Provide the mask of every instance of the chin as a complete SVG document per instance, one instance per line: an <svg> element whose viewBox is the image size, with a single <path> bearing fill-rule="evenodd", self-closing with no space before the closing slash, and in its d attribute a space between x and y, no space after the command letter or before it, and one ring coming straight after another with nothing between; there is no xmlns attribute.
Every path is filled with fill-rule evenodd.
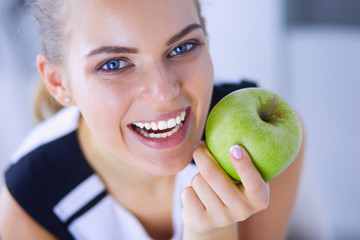
<svg viewBox="0 0 360 240"><path fill-rule="evenodd" d="M185 151L187 152L182 151L181 153L179 152L174 156L161 156L159 159L159 155L157 158L152 158L155 160L150 164L152 165L150 171L152 174L159 176L167 176L176 174L185 168L192 160L192 151Z"/></svg>

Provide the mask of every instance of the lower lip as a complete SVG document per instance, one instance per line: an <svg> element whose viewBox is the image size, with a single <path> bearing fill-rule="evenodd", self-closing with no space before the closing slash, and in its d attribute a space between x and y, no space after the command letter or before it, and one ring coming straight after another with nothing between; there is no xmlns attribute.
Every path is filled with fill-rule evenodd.
<svg viewBox="0 0 360 240"><path fill-rule="evenodd" d="M157 149L162 149L169 148L175 146L179 144L186 138L189 126L190 119L191 113L191 107L189 107L185 110L186 112L186 116L185 120L181 129L180 129L169 137L165 138L151 138L145 137L142 135L136 132L133 128L129 126L129 128L134 135L144 144L149 147Z"/></svg>

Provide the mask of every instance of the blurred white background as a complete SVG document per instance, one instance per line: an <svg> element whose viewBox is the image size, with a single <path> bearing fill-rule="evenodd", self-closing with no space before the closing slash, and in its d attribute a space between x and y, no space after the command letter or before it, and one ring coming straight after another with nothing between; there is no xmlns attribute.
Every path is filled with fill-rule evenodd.
<svg viewBox="0 0 360 240"><path fill-rule="evenodd" d="M360 2L356 0L271 0L267 1L253 0L203 0L203 12L206 17L212 54L216 71L216 81L237 81L243 78L255 80L260 86L275 92L294 106L302 117L305 127L307 143L306 160L302 176L299 193L290 230L290 239L338 239L345 240L360 239L360 189L357 176L360 169L360 160L356 152L360 144L360 128L358 124L360 117L360 66ZM34 124L32 112L32 101L38 76L35 67L35 56L41 50L36 33L36 26L22 0L0 0L0 99L1 113L0 136L0 168L2 172L19 142Z"/></svg>

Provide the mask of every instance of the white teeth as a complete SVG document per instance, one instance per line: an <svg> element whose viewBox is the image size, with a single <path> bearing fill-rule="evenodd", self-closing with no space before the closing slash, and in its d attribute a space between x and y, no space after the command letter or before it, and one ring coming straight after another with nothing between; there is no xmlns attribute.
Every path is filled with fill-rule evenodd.
<svg viewBox="0 0 360 240"><path fill-rule="evenodd" d="M168 123L164 121L160 121L159 123L158 121L158 128L159 130L163 130L168 128L167 124Z"/></svg>
<svg viewBox="0 0 360 240"><path fill-rule="evenodd" d="M144 123L140 122L132 123L137 127L136 131L142 135L146 137L153 138L166 138L170 136L179 130L182 126L182 121L184 121L186 116L186 112L185 111L180 114L180 115L176 116L176 118L171 118L166 121L162 120L158 122ZM149 130L151 129L155 131L160 130L164 130L169 129L169 131L168 132L160 133L149 133L145 130Z"/></svg>
<svg viewBox="0 0 360 240"><path fill-rule="evenodd" d="M144 125L146 129L146 130L150 130L151 126L149 123L144 123Z"/></svg>
<svg viewBox="0 0 360 240"><path fill-rule="evenodd" d="M142 135L149 138L165 138L169 137L175 133L179 130L180 130L183 125L182 122L180 125L176 125L176 127L171 130L171 131L163 133L159 133L155 134L156 133L148 133L143 129L136 129L136 131L140 133Z"/></svg>
<svg viewBox="0 0 360 240"><path fill-rule="evenodd" d="M183 112L175 118L168 119L167 121L162 120L158 122L144 123L140 122L132 123L136 126L141 129L151 130L150 129L157 131L155 130L164 130L169 128L173 128L177 125L178 125L183 121L185 120L186 113L185 111Z"/></svg>
<svg viewBox="0 0 360 240"><path fill-rule="evenodd" d="M185 119L186 112L182 112L181 117L181 121L184 121Z"/></svg>
<svg viewBox="0 0 360 240"><path fill-rule="evenodd" d="M137 133L138 132L142 135L146 137L149 137L149 135L145 130L141 129L137 129Z"/></svg>
<svg viewBox="0 0 360 240"><path fill-rule="evenodd" d="M174 133L178 131L183 125L184 124L179 124L181 125L177 125L173 130L172 128L172 133Z"/></svg>
<svg viewBox="0 0 360 240"><path fill-rule="evenodd" d="M168 120L167 123L167 128L172 128L176 126L176 122L175 118L172 118Z"/></svg>
<svg viewBox="0 0 360 240"><path fill-rule="evenodd" d="M156 131L156 129L157 131L159 127L158 126L155 122L152 122L151 125L151 129Z"/></svg>
<svg viewBox="0 0 360 240"><path fill-rule="evenodd" d="M136 126L142 129L144 128L144 124L142 123L134 123Z"/></svg>

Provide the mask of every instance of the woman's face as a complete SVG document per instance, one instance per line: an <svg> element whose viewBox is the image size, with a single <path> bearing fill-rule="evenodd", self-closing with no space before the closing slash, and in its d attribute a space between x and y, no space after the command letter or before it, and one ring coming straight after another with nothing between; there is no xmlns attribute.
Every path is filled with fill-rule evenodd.
<svg viewBox="0 0 360 240"><path fill-rule="evenodd" d="M150 1L138 0L92 0L85 3L78 1L71 1L73 27L66 65L67 74L72 99L79 107L88 128L97 144L92 147L101 152L110 152L112 164L127 164L155 175L166 175L173 174L184 168L191 160L194 145L199 141L202 134L212 93L213 77L213 68L208 49L207 39L203 29L193 0L154 0Z"/></svg>

